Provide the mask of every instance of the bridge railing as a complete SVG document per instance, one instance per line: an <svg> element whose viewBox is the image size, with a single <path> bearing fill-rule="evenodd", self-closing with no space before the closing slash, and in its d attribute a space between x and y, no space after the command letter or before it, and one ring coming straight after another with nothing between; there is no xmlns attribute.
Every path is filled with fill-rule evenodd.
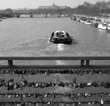
<svg viewBox="0 0 110 106"><path fill-rule="evenodd" d="M98 69L92 68L91 67L90 61L98 60L99 62L100 60L109 61L110 57L0 57L0 61L7 61L8 64L7 68L5 65L4 67L0 66L0 95L0 106L29 106L58 106L81 106L85 104L88 106L92 105L97 106L95 105L105 106L110 104L110 83L109 79L110 71L110 64L108 69L101 69L99 66ZM28 67L28 65L23 66L15 65L14 63L16 60L20 62L25 60L28 61L45 61L63 60L70 61L70 60L74 61L76 60L80 62L78 66L79 69L74 70L70 70L74 67L68 70L63 70L61 69L65 69L65 65L55 65L51 66L52 69L48 70L47 69L51 68L47 66L42 66L43 70L36 65L36 67L30 66L32 67ZM66 66L67 69L69 68L67 64ZM86 77L87 73L89 76ZM57 69L55 71L55 68L59 68ZM39 74L43 74L43 76L41 75ZM46 69L45 71L44 68L46 68Z"/></svg>
<svg viewBox="0 0 110 106"><path fill-rule="evenodd" d="M20 61L23 60L31 61L29 60L33 61L31 60L38 61L43 61L48 60L46 61L54 60L52 61L57 60L64 60L68 61L72 60L73 61L77 60L80 61L80 65L78 66L90 66L90 61L96 60L101 61L102 60L106 61L110 60L110 57L106 57L108 56L104 57L106 56L100 57L96 56L98 57L63 57L59 56L61 57L0 57L0 61L4 61L4 60L8 62L8 66L11 67L15 66L14 65L14 60Z"/></svg>

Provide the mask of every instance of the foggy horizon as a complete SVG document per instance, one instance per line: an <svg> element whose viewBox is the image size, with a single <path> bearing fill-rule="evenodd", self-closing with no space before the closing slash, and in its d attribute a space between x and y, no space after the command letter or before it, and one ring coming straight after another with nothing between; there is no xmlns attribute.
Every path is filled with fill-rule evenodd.
<svg viewBox="0 0 110 106"><path fill-rule="evenodd" d="M49 6L53 4L54 3L59 6L68 6L72 8L74 8L78 6L79 5L83 4L84 2L88 2L94 4L99 1L101 2L102 1L106 1L106 2L110 0L76 0L78 1L71 0L67 1L69 0L44 0L46 1L42 0L7 0L9 1L5 0L0 0L0 9L5 9L9 8L14 9L27 8L31 9L32 8L38 8L40 6Z"/></svg>

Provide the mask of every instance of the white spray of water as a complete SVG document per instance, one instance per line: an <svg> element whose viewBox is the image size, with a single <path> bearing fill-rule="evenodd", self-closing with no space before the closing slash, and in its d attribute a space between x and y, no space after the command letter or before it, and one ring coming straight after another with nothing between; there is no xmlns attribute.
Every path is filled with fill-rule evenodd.
<svg viewBox="0 0 110 106"><path fill-rule="evenodd" d="M58 44L57 47L57 51L64 51L65 49L65 45L63 44Z"/></svg>
<svg viewBox="0 0 110 106"><path fill-rule="evenodd" d="M65 49L65 44L57 44L57 51L64 51ZM66 65L66 63L65 63L61 60L56 60L56 65Z"/></svg>

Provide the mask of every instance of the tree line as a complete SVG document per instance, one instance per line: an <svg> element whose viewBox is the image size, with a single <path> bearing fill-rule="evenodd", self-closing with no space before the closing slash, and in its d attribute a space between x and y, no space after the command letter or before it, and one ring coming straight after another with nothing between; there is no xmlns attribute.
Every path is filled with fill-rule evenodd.
<svg viewBox="0 0 110 106"><path fill-rule="evenodd" d="M85 2L81 5L80 5L74 9L74 13L80 14L91 15L95 15L108 14L110 13L110 0L109 2L101 1L102 2L97 2L94 4L87 2Z"/></svg>

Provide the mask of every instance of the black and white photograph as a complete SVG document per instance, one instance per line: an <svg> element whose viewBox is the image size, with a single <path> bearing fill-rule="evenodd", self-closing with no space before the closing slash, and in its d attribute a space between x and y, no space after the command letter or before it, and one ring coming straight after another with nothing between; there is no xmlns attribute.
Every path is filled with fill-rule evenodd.
<svg viewBox="0 0 110 106"><path fill-rule="evenodd" d="M110 0L0 0L0 106L110 106L110 41Z"/></svg>

